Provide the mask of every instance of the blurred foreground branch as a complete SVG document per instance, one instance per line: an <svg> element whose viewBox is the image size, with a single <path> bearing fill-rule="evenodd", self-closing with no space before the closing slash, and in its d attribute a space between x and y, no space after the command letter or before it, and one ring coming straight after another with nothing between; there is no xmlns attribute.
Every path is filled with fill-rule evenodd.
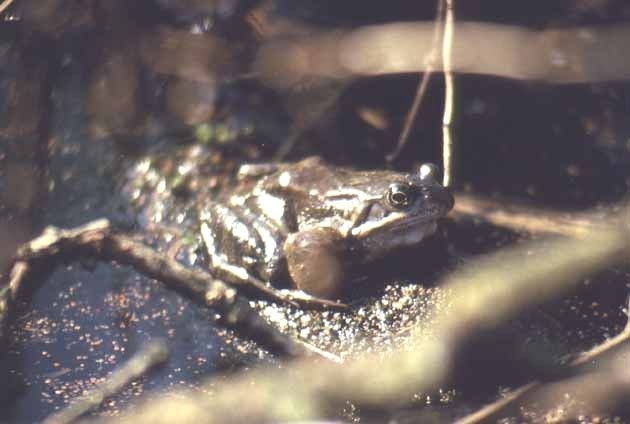
<svg viewBox="0 0 630 424"><path fill-rule="evenodd" d="M13 0L5 0L0 3L0 14L2 14L13 2Z"/></svg>
<svg viewBox="0 0 630 424"><path fill-rule="evenodd" d="M622 54L630 37L630 26L582 27L536 31L521 27L475 22L457 22L454 26L458 41L452 47L452 71L458 73L478 74L525 80L534 80L552 83L579 83L630 79L630 58ZM428 69L444 70L441 59L429 64L423 59L432 51L434 23L391 23L360 28L349 32L323 32L307 37L284 40L271 40L260 49L254 69L261 77L277 87L288 87L313 78L350 78L360 76L422 72Z"/></svg>
<svg viewBox="0 0 630 424"><path fill-rule="evenodd" d="M271 422L312 419L332 416L341 410L346 401L375 410L389 410L397 405L409 403L414 393L426 393L445 383L454 372L455 359L473 339L520 315L527 309L567 293L580 282L580 278L626 260L630 252L630 242L626 223L586 233L582 239L563 239L549 240L542 244L533 243L502 251L464 267L447 278L442 285L453 297L448 311L441 309L436 312L438 319L433 329L435 337L423 337L419 327L410 345L393 352L386 360L380 355L370 355L342 365L300 360L279 369L261 369L239 374L213 387L213 396L190 392L176 397L156 397L126 414L129 421L165 423L177 418L179 422Z"/></svg>
<svg viewBox="0 0 630 424"><path fill-rule="evenodd" d="M574 237L584 237L592 232L606 228L619 212L612 208L607 210L585 213L565 213L520 205L499 200L461 193L457 193L455 205L451 215L455 217L471 217L480 218L494 225L507 228L514 231L523 231L535 234L546 233Z"/></svg>

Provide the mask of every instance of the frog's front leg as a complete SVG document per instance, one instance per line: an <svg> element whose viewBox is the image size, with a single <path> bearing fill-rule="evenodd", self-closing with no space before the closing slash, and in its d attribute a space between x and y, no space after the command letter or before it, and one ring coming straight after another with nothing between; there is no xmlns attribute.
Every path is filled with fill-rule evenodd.
<svg viewBox="0 0 630 424"><path fill-rule="evenodd" d="M200 225L201 236L206 249L212 273L218 277L235 284L245 286L249 286L277 301L287 301L286 297L280 295L274 290L261 280L252 275L245 267L230 263L223 258L219 252L214 233L208 224L205 222Z"/></svg>
<svg viewBox="0 0 630 424"><path fill-rule="evenodd" d="M294 233L288 236L283 246L290 276L298 288L314 296L324 298L333 298L339 293L345 275L344 258L346 249L343 237L339 232L332 228L320 227Z"/></svg>

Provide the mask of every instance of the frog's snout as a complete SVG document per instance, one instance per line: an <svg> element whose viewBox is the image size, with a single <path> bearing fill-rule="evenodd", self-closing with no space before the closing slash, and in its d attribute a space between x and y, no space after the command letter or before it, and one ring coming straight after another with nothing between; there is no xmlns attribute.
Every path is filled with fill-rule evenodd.
<svg viewBox="0 0 630 424"><path fill-rule="evenodd" d="M444 215L452 209L454 205L454 198L448 189L437 184L423 187L422 192L425 201L429 202L429 203L439 207Z"/></svg>

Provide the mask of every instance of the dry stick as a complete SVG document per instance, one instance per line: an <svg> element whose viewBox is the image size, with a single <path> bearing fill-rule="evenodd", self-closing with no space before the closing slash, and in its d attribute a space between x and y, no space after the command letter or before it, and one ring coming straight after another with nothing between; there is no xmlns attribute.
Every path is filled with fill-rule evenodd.
<svg viewBox="0 0 630 424"><path fill-rule="evenodd" d="M272 351L291 356L303 355L307 351L262 319L237 292L247 290L276 301L296 303L309 307L333 307L340 304L324 300L303 299L285 295L270 288L251 281L237 281L232 274L219 273L218 277L230 283L231 288L204 271L187 267L126 236L113 233L108 220L101 219L73 229L61 230L50 227L40 236L18 249L17 258L11 271L9 284L0 290L0 340L4 338L9 312L19 298L28 276L38 269L38 261L49 261L54 258L63 255L72 259L88 256L100 260L107 259L132 266L144 273L181 292L191 299L214 308L220 312L220 321L240 334L259 342Z"/></svg>
<svg viewBox="0 0 630 424"><path fill-rule="evenodd" d="M454 0L446 0L446 9L445 24L442 51L442 55L445 89L445 100L442 126L443 134L443 165L444 169L443 184L445 186L451 185L452 181L454 146L454 140L452 132L453 117L455 104L455 93L452 60L452 55L454 32Z"/></svg>
<svg viewBox="0 0 630 424"><path fill-rule="evenodd" d="M437 5L433 35L432 48L425 60L425 68L423 76L418 85L412 105L405 119L404 126L394 150L387 156L386 160L390 163L394 162L398 157L404 147L407 143L420 107L425 96L426 91L431 76L435 69L435 64L438 52L438 44L441 42L443 22L443 13L445 0L438 0Z"/></svg>
<svg viewBox="0 0 630 424"><path fill-rule="evenodd" d="M65 424L73 422L89 410L98 406L106 399L114 395L130 383L147 372L151 368L165 361L168 356L168 349L164 341L153 341L144 346L130 359L123 365L112 373L103 383L98 385L86 394L63 409L51 415L44 420L42 424Z"/></svg>
<svg viewBox="0 0 630 424"><path fill-rule="evenodd" d="M197 269L187 267L174 260L127 236L113 233L109 221L101 219L73 229L63 230L52 227L47 228L42 235L18 249L17 260L31 260L67 252L78 248L83 253L90 253L98 259L107 258L124 264L133 266L152 277L163 281L200 299L216 284L218 278L243 291L248 291L269 300L314 308L335 308L344 309L345 305L332 301L296 294L286 293L276 290L253 278L246 278L228 270L212 270L216 277Z"/></svg>
<svg viewBox="0 0 630 424"><path fill-rule="evenodd" d="M625 312L628 317L628 320L622 332L616 336L599 345L594 347L590 350L577 355L571 362L571 366L582 366L592 361L606 353L611 351L627 341L630 340L630 297L629 297Z"/></svg>
<svg viewBox="0 0 630 424"><path fill-rule="evenodd" d="M494 225L504 227L516 231L524 231L535 234L540 233L556 234L573 237L583 237L591 231L601 229L606 225L602 216L597 217L592 214L563 213L555 211L529 207L512 203L499 199L492 199L461 193L455 193L456 203L451 215L456 217L465 216L479 217ZM603 212L609 220L614 214L614 210Z"/></svg>
<svg viewBox="0 0 630 424"><path fill-rule="evenodd" d="M534 381L520 387L507 393L504 397L497 401L484 407L473 413L456 421L456 424L475 424L485 422L496 422L501 418L507 415L509 409L515 407L516 403L524 399L526 395L545 387L545 384L538 381ZM614 350L630 340L630 303L626 309L628 320L623 331L616 336L599 345L595 346L590 350L582 353L575 357L567 367L567 371L577 371L585 365L602 358L606 354Z"/></svg>

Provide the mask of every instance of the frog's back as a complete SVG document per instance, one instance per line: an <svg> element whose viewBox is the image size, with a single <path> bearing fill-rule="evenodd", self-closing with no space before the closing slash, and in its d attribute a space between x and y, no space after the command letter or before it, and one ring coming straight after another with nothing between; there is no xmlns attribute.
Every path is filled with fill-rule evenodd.
<svg viewBox="0 0 630 424"><path fill-rule="evenodd" d="M216 262L220 261L241 267L249 273L265 281L283 279L285 272L283 244L294 223L288 202L281 196L276 195L271 188L270 179L277 178L277 171L268 175L249 176L244 180L231 192L205 206L200 215L202 220L210 228L211 236L204 238L211 265L216 267Z"/></svg>

